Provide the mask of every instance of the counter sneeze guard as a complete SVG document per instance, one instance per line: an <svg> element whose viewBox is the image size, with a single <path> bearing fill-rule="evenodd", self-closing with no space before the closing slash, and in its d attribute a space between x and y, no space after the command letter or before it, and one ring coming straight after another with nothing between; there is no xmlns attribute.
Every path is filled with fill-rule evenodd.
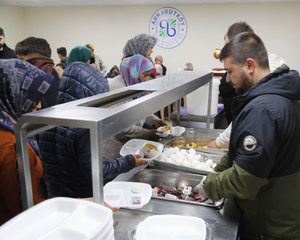
<svg viewBox="0 0 300 240"><path fill-rule="evenodd" d="M92 176L93 194L94 202L104 204L103 193L103 182L102 159L101 147L104 142L128 127L140 121L153 113L178 100L180 105L180 99L193 91L209 82L209 105L211 101L212 77L212 72L208 71L184 71L157 79L93 96L44 109L36 112L25 114L20 118L15 127L15 131L17 152L23 209L27 209L33 206L33 199L30 169L27 142L27 138L57 126L67 126L74 127L85 128L90 129L92 167ZM207 122L209 128L210 118L210 107L208 105ZM142 97L131 100L133 97L142 95ZM178 123L180 116L178 115Z"/></svg>

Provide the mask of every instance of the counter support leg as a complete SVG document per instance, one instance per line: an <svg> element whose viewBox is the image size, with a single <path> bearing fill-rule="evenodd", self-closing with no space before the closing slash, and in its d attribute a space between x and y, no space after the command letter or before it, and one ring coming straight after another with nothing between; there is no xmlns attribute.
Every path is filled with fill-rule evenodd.
<svg viewBox="0 0 300 240"><path fill-rule="evenodd" d="M207 114L207 121L206 128L210 128L210 121L211 109L212 93L212 83L213 79L211 79L211 81L209 83L209 88L208 92L209 90L208 99Z"/></svg>

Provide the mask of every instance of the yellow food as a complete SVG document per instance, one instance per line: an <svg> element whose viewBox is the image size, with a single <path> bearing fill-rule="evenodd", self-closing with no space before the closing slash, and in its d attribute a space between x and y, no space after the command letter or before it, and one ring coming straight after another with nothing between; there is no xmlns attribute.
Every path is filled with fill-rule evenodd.
<svg viewBox="0 0 300 240"><path fill-rule="evenodd" d="M163 131L169 131L171 129L171 125L166 125L168 126L163 126Z"/></svg>
<svg viewBox="0 0 300 240"><path fill-rule="evenodd" d="M157 151L159 150L153 145L149 143L146 143L145 146L151 150L151 149L155 149Z"/></svg>
<svg viewBox="0 0 300 240"><path fill-rule="evenodd" d="M175 143L174 142L173 147L189 148L207 148L207 146L199 145L198 145L194 142L190 142L192 143L181 143L183 144Z"/></svg>

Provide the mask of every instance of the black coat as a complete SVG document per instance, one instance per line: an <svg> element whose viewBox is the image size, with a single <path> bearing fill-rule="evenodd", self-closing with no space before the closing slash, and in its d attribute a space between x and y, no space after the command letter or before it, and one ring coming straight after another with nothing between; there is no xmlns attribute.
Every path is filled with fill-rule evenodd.
<svg viewBox="0 0 300 240"><path fill-rule="evenodd" d="M0 51L0 59L6 59L17 58L17 56L14 50L10 49L6 44L4 44L3 49L4 50Z"/></svg>
<svg viewBox="0 0 300 240"><path fill-rule="evenodd" d="M50 87L47 91L45 95L43 97L41 101L42 107L43 109L46 108L56 105L57 98L59 89L60 79L55 69L53 69L52 72L52 76L54 76L54 80Z"/></svg>

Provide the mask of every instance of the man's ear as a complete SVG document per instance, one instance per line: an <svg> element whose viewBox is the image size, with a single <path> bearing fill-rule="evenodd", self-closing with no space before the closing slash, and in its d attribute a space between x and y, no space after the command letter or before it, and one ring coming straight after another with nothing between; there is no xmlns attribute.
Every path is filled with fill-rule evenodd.
<svg viewBox="0 0 300 240"><path fill-rule="evenodd" d="M253 74L255 67L255 60L251 58L248 58L246 61L246 63L247 69L250 74Z"/></svg>

